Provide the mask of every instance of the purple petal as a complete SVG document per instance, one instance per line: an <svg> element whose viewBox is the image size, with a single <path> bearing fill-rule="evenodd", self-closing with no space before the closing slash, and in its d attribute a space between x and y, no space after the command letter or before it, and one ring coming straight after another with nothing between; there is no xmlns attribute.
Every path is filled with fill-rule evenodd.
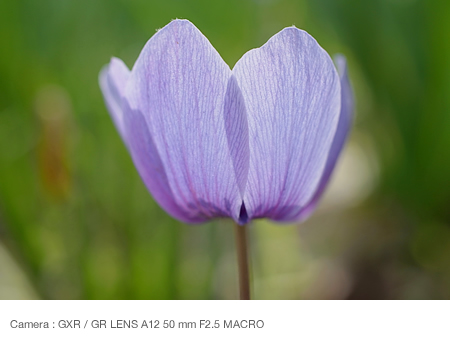
<svg viewBox="0 0 450 342"><path fill-rule="evenodd" d="M122 99L125 94L125 90L130 74L129 70L122 60L113 57L108 65L103 68L100 73L99 80L100 85L107 107L116 126L116 127L124 140L123 114L122 107Z"/></svg>
<svg viewBox="0 0 450 342"><path fill-rule="evenodd" d="M348 76L345 57L341 55L337 55L334 59L340 76L341 88L341 108L338 125L329 154L325 169L318 187L310 203L298 213L292 213L295 220L304 220L313 212L317 205L320 198L324 191L336 164L338 158L347 139L351 126L353 115L354 104L352 91Z"/></svg>
<svg viewBox="0 0 450 342"><path fill-rule="evenodd" d="M248 130L242 98L233 94L240 93L236 82L231 80L231 71L203 34L187 20L175 20L156 33L145 46L132 70L126 91L126 97L131 108L132 118L139 123L131 122L127 125L128 136L134 134L137 125L144 126L140 131L140 138L136 138L134 156L135 163L144 180L151 178L155 168L149 171L154 163L147 160L157 155L160 160L156 163L166 178L167 189L159 193L154 191L150 181L146 183L156 200L173 216L180 217L179 213L189 213L189 218L180 218L187 222L199 222L213 217L230 216L238 221L247 174L249 154L248 141ZM177 208L178 213L169 205L163 206L167 195ZM142 142L151 146L147 149Z"/></svg>
<svg viewBox="0 0 450 342"><path fill-rule="evenodd" d="M314 195L322 175L337 126L340 109L340 86L339 77L331 59L328 55L308 33L295 28L287 28L274 36L261 48L249 51L239 60L233 70L242 92L248 116L250 155L250 165L244 201L249 218L268 217L274 220L290 220L292 211L297 211L307 205Z"/></svg>
<svg viewBox="0 0 450 342"><path fill-rule="evenodd" d="M124 127L128 138L127 143L134 163L142 179L149 190L162 208L174 217L180 220L190 223L198 223L204 221L190 211L185 211L175 202L174 197L169 184L165 169L148 128L144 117L139 110L132 110L126 102L124 105Z"/></svg>
<svg viewBox="0 0 450 342"><path fill-rule="evenodd" d="M152 139L148 131L145 121L139 112L131 110L125 97L125 90L130 75L130 71L120 59L113 57L110 63L101 70L99 78L100 85L107 107L116 126L122 138L129 149L132 157L145 184L159 201L160 205L178 219L186 221L197 222L194 218L180 209L173 200L164 169ZM144 155L146 158L139 158Z"/></svg>

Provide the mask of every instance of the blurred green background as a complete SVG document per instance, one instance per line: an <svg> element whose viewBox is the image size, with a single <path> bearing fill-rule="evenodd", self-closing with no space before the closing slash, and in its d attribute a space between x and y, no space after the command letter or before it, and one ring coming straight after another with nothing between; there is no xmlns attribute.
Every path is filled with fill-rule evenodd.
<svg viewBox="0 0 450 342"><path fill-rule="evenodd" d="M331 183L319 208L308 221L300 225L279 226L264 220L254 222L250 230L254 299L450 299L450 2L439 0L379 0L365 1L337 0L166 0L162 1L140 0L0 0L0 298L89 299L234 299L238 297L233 231L231 221L220 220L199 226L187 226L172 219L156 205L141 181L104 105L97 81L99 70L113 56L121 57L131 68L146 40L173 18L188 18L204 33L231 67L248 50L261 45L282 28L293 25L310 32L330 54L341 52L347 56L357 104L354 128Z"/></svg>

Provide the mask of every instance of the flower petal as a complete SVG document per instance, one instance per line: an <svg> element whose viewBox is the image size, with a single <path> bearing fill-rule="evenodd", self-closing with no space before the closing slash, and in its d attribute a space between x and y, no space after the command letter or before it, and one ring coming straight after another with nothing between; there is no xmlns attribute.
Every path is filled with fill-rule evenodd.
<svg viewBox="0 0 450 342"><path fill-rule="evenodd" d="M190 222L206 220L213 217L230 216L238 220L247 173L249 154L247 124L242 97L230 96L234 92L240 92L236 82L230 81L231 71L203 34L187 20L175 20L156 33L145 46L132 70L126 93L132 112L141 114L146 124L149 137L160 159L160 165L165 171L168 187L176 204L181 212L190 213L191 219L185 221ZM147 152L142 148L136 159L145 160ZM143 169L146 162L141 162L137 167ZM161 201L149 187L157 202Z"/></svg>
<svg viewBox="0 0 450 342"><path fill-rule="evenodd" d="M190 211L185 211L176 203L172 192L170 188L165 168L147 126L146 120L140 111L131 109L126 101L123 106L124 110L124 120L123 122L126 136L128 137L127 144L134 163L143 181L155 199L164 210L179 220L190 223L198 223L204 221Z"/></svg>
<svg viewBox="0 0 450 342"><path fill-rule="evenodd" d="M308 205L298 212L292 211L285 214L286 219L291 220L304 220L313 212L317 205L319 200L327 185L336 164L338 158L347 139L351 126L353 115L354 103L352 91L348 76L345 57L341 55L337 55L334 59L339 73L341 85L341 109L337 128L322 177L315 193Z"/></svg>
<svg viewBox="0 0 450 342"><path fill-rule="evenodd" d="M130 75L130 72L126 65L120 59L113 57L108 65L103 68L100 73L99 78L100 87L102 91L109 112L117 128L124 140L123 114L122 107L122 99L124 95L127 82Z"/></svg>
<svg viewBox="0 0 450 342"><path fill-rule="evenodd" d="M249 218L268 217L274 220L290 220L289 213L302 208L308 204L314 194L322 175L337 125L340 109L340 84L338 75L330 57L308 33L295 28L287 28L274 36L260 48L249 51L237 63L233 70L242 92L248 116L250 153L250 165L244 201Z"/></svg>

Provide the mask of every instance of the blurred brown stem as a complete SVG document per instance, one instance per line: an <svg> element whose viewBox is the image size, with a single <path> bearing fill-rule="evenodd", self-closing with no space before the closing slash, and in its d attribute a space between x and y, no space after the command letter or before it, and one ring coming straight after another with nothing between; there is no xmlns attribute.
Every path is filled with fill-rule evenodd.
<svg viewBox="0 0 450 342"><path fill-rule="evenodd" d="M240 299L243 300L250 300L250 291L249 268L248 254L247 243L247 230L246 225L240 225L236 224L235 227L236 245L239 277Z"/></svg>

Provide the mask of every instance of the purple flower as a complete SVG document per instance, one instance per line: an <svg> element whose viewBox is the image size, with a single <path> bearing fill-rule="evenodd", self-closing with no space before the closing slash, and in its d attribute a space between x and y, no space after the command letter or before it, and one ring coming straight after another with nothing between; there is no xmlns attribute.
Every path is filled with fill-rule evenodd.
<svg viewBox="0 0 450 342"><path fill-rule="evenodd" d="M174 20L154 35L146 44L131 72L120 59L114 58L100 73L100 83L108 109L120 133L145 184L157 202L173 217L188 223L198 223L217 217L230 217L242 224L252 219L266 217L276 221L292 221L305 219L315 207L329 179L350 129L353 106L351 90L347 76L345 59L339 56L336 60L338 72L329 56L308 33L293 27L286 28L274 36L262 47L247 52L231 70L203 34L188 20Z"/></svg>

